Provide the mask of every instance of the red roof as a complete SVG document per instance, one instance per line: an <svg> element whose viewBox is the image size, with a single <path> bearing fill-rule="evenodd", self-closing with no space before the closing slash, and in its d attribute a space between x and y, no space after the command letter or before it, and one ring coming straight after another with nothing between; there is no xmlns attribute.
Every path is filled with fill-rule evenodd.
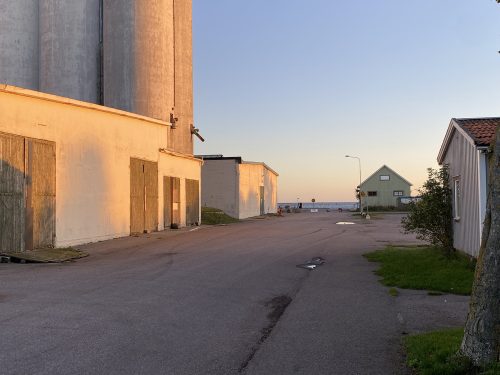
<svg viewBox="0 0 500 375"><path fill-rule="evenodd" d="M466 131L468 135L472 138L477 146L489 146L494 140L495 136L496 128L500 126L500 117L494 118L481 118L459 119L453 119L460 127Z"/></svg>

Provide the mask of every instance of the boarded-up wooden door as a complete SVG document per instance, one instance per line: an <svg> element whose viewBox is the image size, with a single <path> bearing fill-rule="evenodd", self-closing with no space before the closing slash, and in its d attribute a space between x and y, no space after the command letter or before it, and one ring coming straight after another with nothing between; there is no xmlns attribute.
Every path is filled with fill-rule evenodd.
<svg viewBox="0 0 500 375"><path fill-rule="evenodd" d="M164 196L164 227L169 228L173 224L180 225L180 179L174 177L164 176L163 192Z"/></svg>
<svg viewBox="0 0 500 375"><path fill-rule="evenodd" d="M50 247L54 246L55 231L56 189L56 165L55 144L51 142L39 141L41 140L26 139L27 174L26 185L26 209L27 223L25 240L27 248L31 248L36 249Z"/></svg>
<svg viewBox="0 0 500 375"><path fill-rule="evenodd" d="M24 237L25 223L25 206L24 193L25 175L24 138L0 133L0 251L21 251L25 249Z"/></svg>
<svg viewBox="0 0 500 375"><path fill-rule="evenodd" d="M199 181L197 180L186 179L186 225L197 225L199 222Z"/></svg>
<svg viewBox="0 0 500 375"><path fill-rule="evenodd" d="M55 225L56 195L56 166L55 143L12 135L0 133L0 251L22 251L54 246L56 231Z"/></svg>
<svg viewBox="0 0 500 375"><path fill-rule="evenodd" d="M130 223L131 221L130 230L131 234L151 232L157 230L158 224L158 166L156 162L147 161L134 158L130 158Z"/></svg>
<svg viewBox="0 0 500 375"><path fill-rule="evenodd" d="M265 207L264 190L264 186L260 186L260 215L264 215L265 213Z"/></svg>

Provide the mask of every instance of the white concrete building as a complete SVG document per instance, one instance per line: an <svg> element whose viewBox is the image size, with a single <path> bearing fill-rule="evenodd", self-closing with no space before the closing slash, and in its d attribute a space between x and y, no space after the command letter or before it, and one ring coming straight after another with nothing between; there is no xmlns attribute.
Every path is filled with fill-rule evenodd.
<svg viewBox="0 0 500 375"><path fill-rule="evenodd" d="M171 226L193 225L200 222L200 187L201 161L193 157L193 135L200 137L193 123L192 28L192 0L133 0L113 1L91 0L0 0L0 251L20 251L47 247L72 245L164 229Z"/></svg>
<svg viewBox="0 0 500 375"><path fill-rule="evenodd" d="M67 246L163 229L174 223L182 226L199 223L199 185L202 161L190 155L167 150L169 132L171 124L128 112L29 90L0 85L0 252L51 246Z"/></svg>
<svg viewBox="0 0 500 375"><path fill-rule="evenodd" d="M220 209L230 216L240 219L277 212L277 184L278 174L264 163L243 161L241 157L224 157L220 155L196 156L204 160L202 168L202 189L201 202L202 206L212 207Z"/></svg>
<svg viewBox="0 0 500 375"><path fill-rule="evenodd" d="M437 158L439 165L447 164L449 168L450 180L450 187L453 193L453 217L454 247L473 256L478 256L486 208L488 189L488 149L495 136L496 127L500 125L500 118L452 118Z"/></svg>

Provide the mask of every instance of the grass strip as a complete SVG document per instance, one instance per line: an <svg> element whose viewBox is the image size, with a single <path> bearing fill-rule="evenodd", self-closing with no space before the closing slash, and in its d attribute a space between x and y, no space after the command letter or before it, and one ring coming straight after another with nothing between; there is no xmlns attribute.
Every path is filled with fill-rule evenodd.
<svg viewBox="0 0 500 375"><path fill-rule="evenodd" d="M457 354L463 337L463 328L454 328L422 334L406 336L405 341L405 346L407 354L407 365L412 368L420 375L469 375L473 374L482 375L500 375L500 368L498 364L492 365L485 369L475 368L468 359Z"/></svg>
<svg viewBox="0 0 500 375"><path fill-rule="evenodd" d="M408 247L387 246L385 249L372 252L363 255L370 261L379 262L381 266L374 272L381 277L381 281L384 285L406 289L428 290L435 292L440 292L463 295L470 295L474 276L475 263L468 257L459 253L450 258L444 256L440 250L429 246L425 247L420 246Z"/></svg>
<svg viewBox="0 0 500 375"><path fill-rule="evenodd" d="M216 208L206 207L201 207L201 223L204 225L208 225L227 224L239 222L239 220L228 215L221 210Z"/></svg>

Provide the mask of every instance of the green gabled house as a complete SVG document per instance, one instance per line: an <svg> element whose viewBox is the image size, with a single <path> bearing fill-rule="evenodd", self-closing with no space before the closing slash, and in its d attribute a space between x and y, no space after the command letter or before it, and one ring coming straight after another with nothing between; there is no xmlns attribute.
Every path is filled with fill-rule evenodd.
<svg viewBox="0 0 500 375"><path fill-rule="evenodd" d="M412 183L411 183L386 165L384 165L361 183L362 200L362 203L365 208L367 203L369 207L373 207L377 206L382 207L397 207L402 197L410 197Z"/></svg>

